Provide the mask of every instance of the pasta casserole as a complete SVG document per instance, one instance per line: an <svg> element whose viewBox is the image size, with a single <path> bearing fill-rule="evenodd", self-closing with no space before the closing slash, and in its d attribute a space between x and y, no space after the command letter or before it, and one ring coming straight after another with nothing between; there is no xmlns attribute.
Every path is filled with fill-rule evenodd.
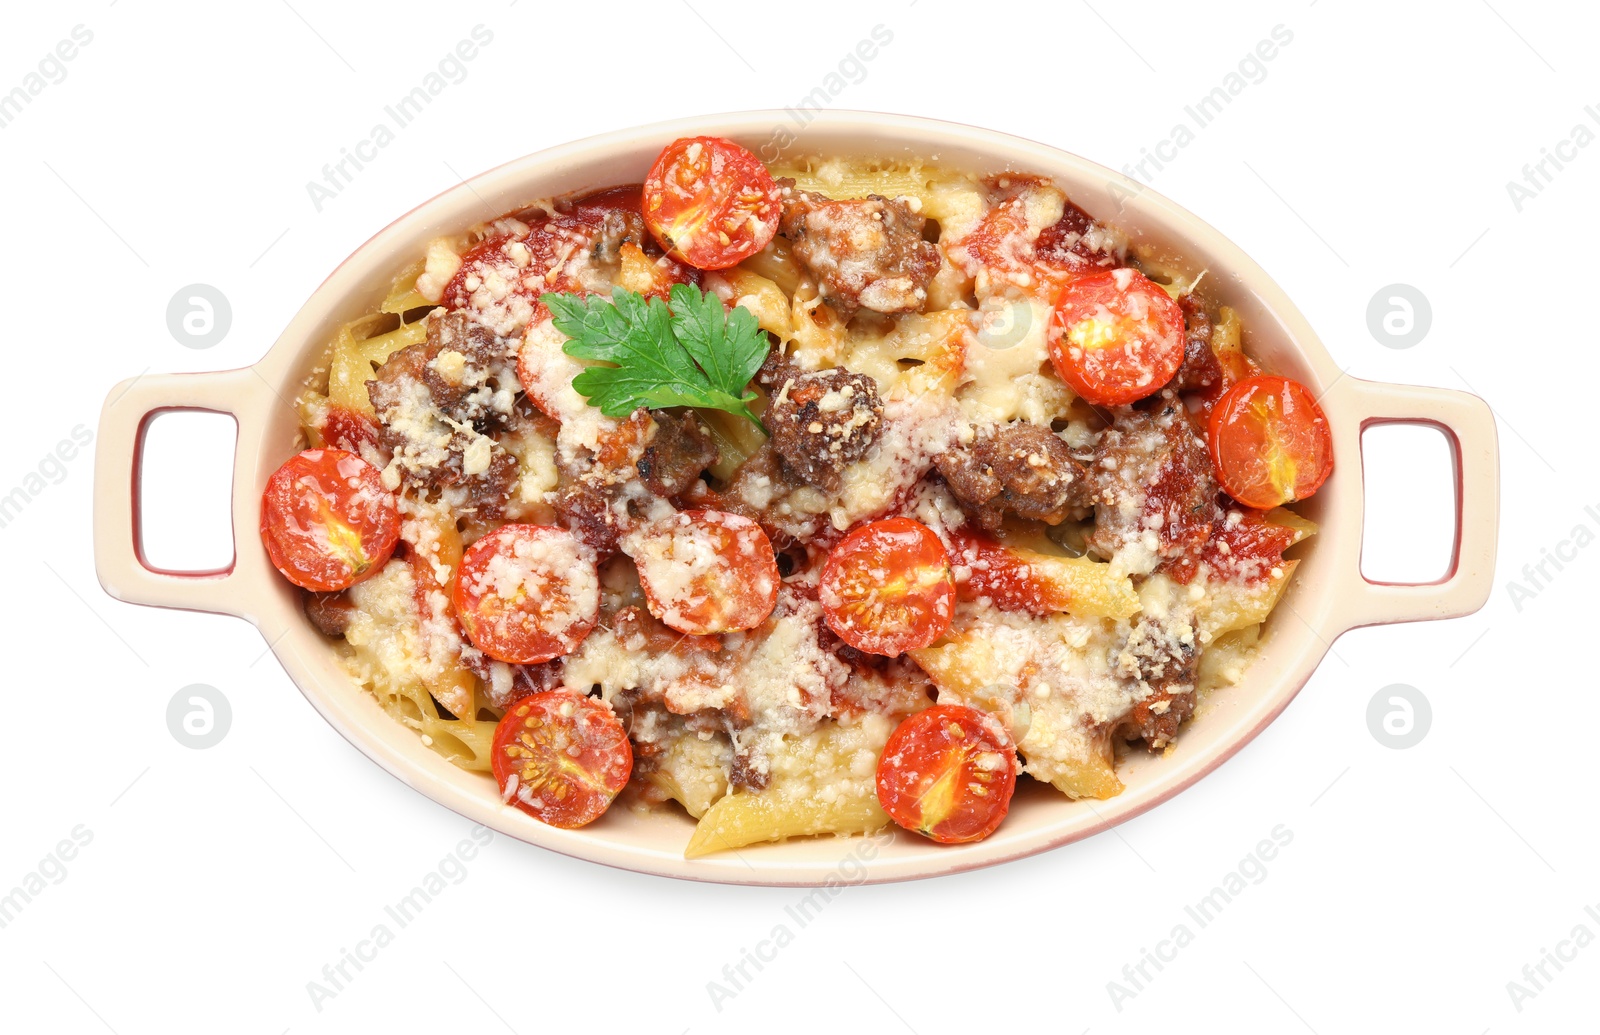
<svg viewBox="0 0 1600 1035"><path fill-rule="evenodd" d="M598 820L614 803L681 809L697 821L685 851L697 855L792 837L901 827L943 844L978 840L1000 826L1021 777L1082 799L1117 795L1119 754L1171 751L1199 702L1239 679L1298 562L1285 554L1316 529L1286 506L1314 493L1334 464L1328 422L1306 386L1262 370L1243 348L1247 329L1206 283L1139 249L1044 178L1012 170L982 175L925 162L818 156L771 167L726 138L673 140L639 183L538 200L400 260L388 298L342 327L297 400L307 445L271 478L262 499L262 540L275 566L304 592L307 618L334 641L352 677L435 752L486 777L506 806L569 829Z"/></svg>

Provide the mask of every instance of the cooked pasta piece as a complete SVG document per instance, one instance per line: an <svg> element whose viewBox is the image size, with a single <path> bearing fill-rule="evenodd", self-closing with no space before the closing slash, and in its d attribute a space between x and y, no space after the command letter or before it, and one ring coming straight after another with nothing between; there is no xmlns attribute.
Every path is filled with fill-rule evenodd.
<svg viewBox="0 0 1600 1035"><path fill-rule="evenodd" d="M1109 730L1089 730L1075 720L1076 712L1064 698L1052 696L1031 705L1031 724L1017 746L1025 761L1024 771L1035 778L1049 783L1069 798L1109 799L1119 794L1124 786L1115 771L1112 737Z"/></svg>
<svg viewBox="0 0 1600 1035"><path fill-rule="evenodd" d="M792 297L770 279L749 268L751 259L742 264L719 272L707 274L706 286L728 302L742 306L751 311L761 329L775 336L781 341L788 341L793 335Z"/></svg>
<svg viewBox="0 0 1600 1035"><path fill-rule="evenodd" d="M1262 626L1258 624L1245 626L1216 638L1200 656L1196 676L1196 690L1203 697L1213 691L1238 683L1258 652Z"/></svg>
<svg viewBox="0 0 1600 1035"><path fill-rule="evenodd" d="M871 194L889 198L913 198L919 203L922 214L942 224L947 220L974 221L982 212L985 205L980 185L975 177L939 167L917 165L877 167L834 159L825 161L775 168L774 176L793 178L798 189L822 194L835 199L865 198Z"/></svg>
<svg viewBox="0 0 1600 1035"><path fill-rule="evenodd" d="M490 753L496 722L479 720L476 714L453 718L441 712L427 681L444 679L437 657L430 662L416 603L416 583L411 567L403 560L392 560L378 575L359 584L351 593L355 609L344 637L351 650L350 666L357 680L369 687L385 710L423 736L425 744L461 767L487 772L490 766Z"/></svg>
<svg viewBox="0 0 1600 1035"><path fill-rule="evenodd" d="M1227 633L1264 622L1277 605L1299 562L1295 560L1285 560L1277 573L1257 582L1219 581L1206 586L1206 597L1196 609L1199 616L1199 638L1204 645Z"/></svg>
<svg viewBox="0 0 1600 1035"><path fill-rule="evenodd" d="M888 826L891 821L878 802L874 783L878 757L894 725L885 715L867 715L849 724L826 723L810 734L788 742L774 760L771 782L760 792L737 792L722 798L704 812L684 854L691 858L758 843L819 834L853 834L874 832Z"/></svg>
<svg viewBox="0 0 1600 1035"><path fill-rule="evenodd" d="M732 760L731 747L725 737L702 738L694 733L684 733L674 737L645 774L644 780L668 798L677 801L691 817L699 819L728 793L728 773Z"/></svg>
<svg viewBox="0 0 1600 1035"><path fill-rule="evenodd" d="M373 336L368 336L373 327L383 324L388 317L378 315L354 321L341 327L335 338L329 365L328 396L332 403L368 416L375 415L365 383L374 377L377 367L399 350L426 341L426 322L419 320Z"/></svg>
<svg viewBox="0 0 1600 1035"><path fill-rule="evenodd" d="M431 308L434 304L417 289L418 277L425 271L425 261L418 261L406 269L396 280L389 293L379 307L380 312L401 315L418 309Z"/></svg>

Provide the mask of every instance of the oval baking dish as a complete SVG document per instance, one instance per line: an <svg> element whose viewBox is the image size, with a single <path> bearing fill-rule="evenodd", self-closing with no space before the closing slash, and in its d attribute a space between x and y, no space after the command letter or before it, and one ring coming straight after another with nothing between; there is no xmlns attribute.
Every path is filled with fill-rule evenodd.
<svg viewBox="0 0 1600 1035"><path fill-rule="evenodd" d="M1330 358L1301 314L1262 269L1209 226L1174 204L1101 166L1037 143L989 131L923 119L856 112L820 112L798 130L787 113L768 111L696 118L611 133L530 155L464 182L399 218L358 249L315 292L260 362L238 371L138 377L112 388L102 412L96 464L94 531L97 574L108 594L128 602L236 615L255 623L288 674L327 721L373 760L412 787L471 820L539 846L605 864L672 877L747 884L802 885L838 879L841 862L851 855L870 883L937 875L1010 860L1074 841L1122 822L1170 798L1231 757L1288 706L1340 633L1364 625L1455 617L1478 610L1491 590L1498 517L1497 446L1488 405L1462 392L1374 383L1347 376ZM339 325L381 300L404 257L421 255L431 238L539 198L638 180L666 141L690 135L726 136L761 154L794 136L788 154L934 159L942 166L988 174L1017 170L1051 177L1083 210L1116 224L1134 243L1207 270L1215 292L1251 329L1251 350L1266 368L1299 380L1318 396L1330 422L1339 466L1319 492L1298 508L1321 525L1261 642L1259 657L1238 684L1212 695L1167 754L1130 753L1117 769L1127 788L1110 801L1070 801L1054 793L1018 794L1006 824L985 842L945 847L905 833L864 844L829 838L790 841L695 859L682 856L692 821L682 814L616 809L594 825L573 831L547 826L502 802L490 777L458 768L428 748L348 675L331 644L304 618L298 591L274 572L257 532L262 489L276 468L300 448L298 414L281 400L293 397ZM236 558L222 571L172 572L147 565L140 548L139 464L144 432L153 415L178 408L230 413L239 424L231 500ZM1387 422L1423 423L1440 428L1451 447L1457 491L1455 540L1446 577L1430 584L1376 584L1359 573L1364 502L1359 439L1365 426Z"/></svg>

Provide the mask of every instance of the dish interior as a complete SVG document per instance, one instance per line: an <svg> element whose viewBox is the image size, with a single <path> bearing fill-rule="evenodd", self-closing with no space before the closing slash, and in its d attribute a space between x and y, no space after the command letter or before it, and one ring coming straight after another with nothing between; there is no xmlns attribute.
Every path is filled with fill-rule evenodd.
<svg viewBox="0 0 1600 1035"><path fill-rule="evenodd" d="M763 883L809 883L860 865L873 880L946 872L1022 855L1085 835L1149 807L1209 771L1283 708L1325 650L1332 596L1315 590L1335 580L1334 558L1348 554L1359 529L1331 521L1352 479L1359 490L1359 464L1343 456L1326 486L1295 509L1323 527L1320 536L1295 551L1303 563L1263 631L1258 657L1239 683L1205 699L1174 747L1162 755L1133 750L1118 758L1124 793L1107 801L1071 802L1044 787L1020 789L1005 825L980 845L940 846L910 835L795 840L685 861L681 852L695 821L678 811L615 809L581 831L556 830L502 804L489 777L457 769L386 714L372 696L350 678L333 645L306 625L297 589L274 578L271 613L255 616L269 639L288 629L274 648L316 707L385 768L447 806L526 840L602 862L702 879ZM1012 170L1049 176L1080 208L1126 232L1132 246L1191 276L1204 269L1213 297L1240 313L1246 350L1267 368L1322 392L1338 374L1302 321L1256 266L1209 228L1169 202L1106 170L1039 145L941 124L841 114L814 122L782 156L785 162L804 155L926 161L983 176ZM756 115L705 120L573 144L498 168L427 203L376 235L325 281L258 370L270 385L297 386L318 362L338 325L380 303L396 272L425 250L428 241L544 197L637 181L665 142L690 132L721 134L757 151L770 140L771 117ZM300 423L291 405L273 405L267 417L247 492L253 498L281 462L300 448ZM253 550L253 514L245 514L235 534Z"/></svg>

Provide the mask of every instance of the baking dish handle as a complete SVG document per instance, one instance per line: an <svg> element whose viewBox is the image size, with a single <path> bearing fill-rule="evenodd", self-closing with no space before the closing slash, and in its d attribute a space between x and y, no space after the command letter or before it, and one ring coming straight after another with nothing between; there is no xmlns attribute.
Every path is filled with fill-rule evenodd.
<svg viewBox="0 0 1600 1035"><path fill-rule="evenodd" d="M152 566L143 555L140 531L141 452L149 422L164 411L196 410L231 415L238 426L236 455L253 455L252 443L261 426L259 382L253 369L217 372L142 376L119 383L109 392L101 413L96 452L93 515L95 563L98 580L110 596L131 603L252 617L248 609L265 574L254 550L240 563L240 534L255 536L253 514L242 513L238 483L233 485L232 508L234 556L227 567L208 571L172 571Z"/></svg>
<svg viewBox="0 0 1600 1035"><path fill-rule="evenodd" d="M1424 424L1442 431L1450 448L1454 470L1456 513L1455 535L1448 568L1443 578L1427 583L1393 583L1369 580L1361 573L1359 563L1349 572L1345 587L1344 627L1452 618L1472 613L1482 607L1492 590L1498 530L1498 451L1495 421L1488 404L1475 395L1450 390L1373 382L1347 377L1334 387L1342 408L1358 421L1343 455L1360 454L1360 433L1370 426L1393 423ZM1363 490L1353 513L1344 517L1360 529L1366 504Z"/></svg>

